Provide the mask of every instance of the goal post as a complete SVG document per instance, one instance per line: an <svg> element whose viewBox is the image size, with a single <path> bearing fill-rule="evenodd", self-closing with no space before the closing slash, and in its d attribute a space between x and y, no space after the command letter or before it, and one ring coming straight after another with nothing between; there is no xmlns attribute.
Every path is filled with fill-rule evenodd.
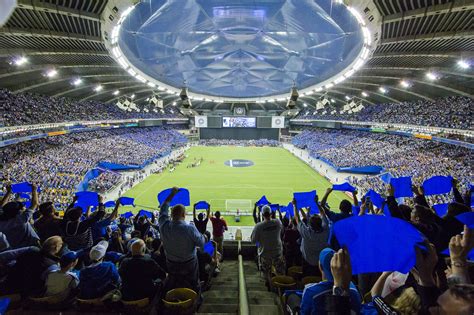
<svg viewBox="0 0 474 315"><path fill-rule="evenodd" d="M225 202L225 209L227 213L234 213L236 214L238 208L240 214L248 214L252 212L253 208L252 203L250 199L227 199Z"/></svg>

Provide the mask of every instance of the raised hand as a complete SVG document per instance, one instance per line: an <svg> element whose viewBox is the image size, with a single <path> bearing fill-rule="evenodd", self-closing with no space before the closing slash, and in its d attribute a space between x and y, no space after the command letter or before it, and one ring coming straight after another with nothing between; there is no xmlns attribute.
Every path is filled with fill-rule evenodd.
<svg viewBox="0 0 474 315"><path fill-rule="evenodd" d="M349 252L344 246L344 248L335 253L332 259L330 264L331 270L334 280L334 286L342 288L349 291L349 287L352 277L352 270Z"/></svg>
<svg viewBox="0 0 474 315"><path fill-rule="evenodd" d="M468 253L474 248L474 232L465 225L464 227L464 231L463 235L456 235L452 237L449 244L450 256L452 262L465 262L467 258Z"/></svg>

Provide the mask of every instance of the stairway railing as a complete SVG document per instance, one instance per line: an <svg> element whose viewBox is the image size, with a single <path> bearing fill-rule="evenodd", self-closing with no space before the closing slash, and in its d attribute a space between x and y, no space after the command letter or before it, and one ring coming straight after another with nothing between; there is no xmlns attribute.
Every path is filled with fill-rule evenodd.
<svg viewBox="0 0 474 315"><path fill-rule="evenodd" d="M250 313L249 310L248 298L246 285L244 273L243 262L243 258L241 254L241 241L238 241L238 259L239 281L239 314L242 315L247 315Z"/></svg>

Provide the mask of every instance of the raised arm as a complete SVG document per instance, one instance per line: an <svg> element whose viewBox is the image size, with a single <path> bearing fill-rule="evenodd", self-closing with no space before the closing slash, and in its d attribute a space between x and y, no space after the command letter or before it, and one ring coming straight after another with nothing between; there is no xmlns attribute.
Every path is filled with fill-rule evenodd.
<svg viewBox="0 0 474 315"><path fill-rule="evenodd" d="M8 202L10 198L12 193L11 186L9 183L6 187L6 192L2 199L0 203L0 207L2 207Z"/></svg>
<svg viewBox="0 0 474 315"><path fill-rule="evenodd" d="M456 235L451 238L449 245L451 264L452 275L451 276L457 283L470 284L469 274L467 260L467 256L470 251L474 248L474 231L470 229L465 225L463 235Z"/></svg>
<svg viewBox="0 0 474 315"><path fill-rule="evenodd" d="M173 187L170 194L165 200L161 206L160 204L159 223L160 226L169 220L169 215L168 211L169 209L169 205L171 201L177 193L179 190L179 188L177 187Z"/></svg>
<svg viewBox="0 0 474 315"><path fill-rule="evenodd" d="M331 186L330 188L327 189L326 192L321 201L321 205L324 206L327 202L327 200L330 194L333 190Z"/></svg>
<svg viewBox="0 0 474 315"><path fill-rule="evenodd" d="M391 272L383 272L379 277L373 286L371 290L371 295L372 297L381 296L383 291L384 286L387 279L393 272L389 271Z"/></svg>
<svg viewBox="0 0 474 315"><path fill-rule="evenodd" d="M328 226L329 224L329 220L325 211L326 210L322 208L324 207L321 207L318 201L319 201L319 198L317 194L315 197L315 202L320 214L324 225Z"/></svg>
<svg viewBox="0 0 474 315"><path fill-rule="evenodd" d="M453 193L454 197L454 201L460 203L464 204L464 200L460 192L459 191L458 181L457 180L453 178L452 181Z"/></svg>
<svg viewBox="0 0 474 315"><path fill-rule="evenodd" d="M256 224L260 222L260 218L261 217L257 216L257 209L258 207L256 202L254 206L253 213L254 223Z"/></svg>
<svg viewBox="0 0 474 315"><path fill-rule="evenodd" d="M357 190L356 190L352 192L353 202L354 206L357 207L358 207L359 204L358 203L357 192L358 194Z"/></svg>
<svg viewBox="0 0 474 315"><path fill-rule="evenodd" d="M196 215L196 202L193 206L193 220L197 220Z"/></svg>
<svg viewBox="0 0 474 315"><path fill-rule="evenodd" d="M206 211L206 219L209 219L211 211L211 206L208 202L208 209Z"/></svg>
<svg viewBox="0 0 474 315"><path fill-rule="evenodd" d="M114 210L113 211L109 216L109 217L111 221L115 220L118 216L118 212L120 205L120 199L118 199L115 204Z"/></svg>
<svg viewBox="0 0 474 315"><path fill-rule="evenodd" d="M299 211L297 207L297 203L296 199L293 199L292 202L293 205L295 218L296 224L298 224L301 220L299 213Z"/></svg>
<svg viewBox="0 0 474 315"><path fill-rule="evenodd" d="M422 187L416 187L414 184L412 187L412 190L415 195L415 203L419 205L426 206L424 207L430 208L430 207L424 195L424 192Z"/></svg>
<svg viewBox="0 0 474 315"><path fill-rule="evenodd" d="M32 193L31 208L32 210L36 210L37 209L39 205L39 201L37 189L37 185L36 184L32 184Z"/></svg>
<svg viewBox="0 0 474 315"><path fill-rule="evenodd" d="M282 221L283 218L280 210L280 206L278 206L277 211L278 212L280 221Z"/></svg>

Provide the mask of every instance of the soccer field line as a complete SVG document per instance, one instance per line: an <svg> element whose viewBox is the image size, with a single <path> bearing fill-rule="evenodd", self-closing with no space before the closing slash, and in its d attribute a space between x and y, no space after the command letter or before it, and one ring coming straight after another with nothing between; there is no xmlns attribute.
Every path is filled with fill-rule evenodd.
<svg viewBox="0 0 474 315"><path fill-rule="evenodd" d="M188 186L185 188L192 189L259 189L263 189L256 186L251 186L253 187L247 186L230 186L226 185L222 186L208 186L203 185L199 186ZM269 187L265 186L264 189L277 190L288 190L292 191L292 189L287 187Z"/></svg>
<svg viewBox="0 0 474 315"><path fill-rule="evenodd" d="M153 183L149 185L149 187L140 192L135 198L135 199L139 199L140 197L146 193L151 189L158 183L167 175L170 173L164 173L166 174L162 174L162 176L159 176L159 178L157 180L153 181ZM140 182L142 183L137 184L137 186L142 184L144 181Z"/></svg>

